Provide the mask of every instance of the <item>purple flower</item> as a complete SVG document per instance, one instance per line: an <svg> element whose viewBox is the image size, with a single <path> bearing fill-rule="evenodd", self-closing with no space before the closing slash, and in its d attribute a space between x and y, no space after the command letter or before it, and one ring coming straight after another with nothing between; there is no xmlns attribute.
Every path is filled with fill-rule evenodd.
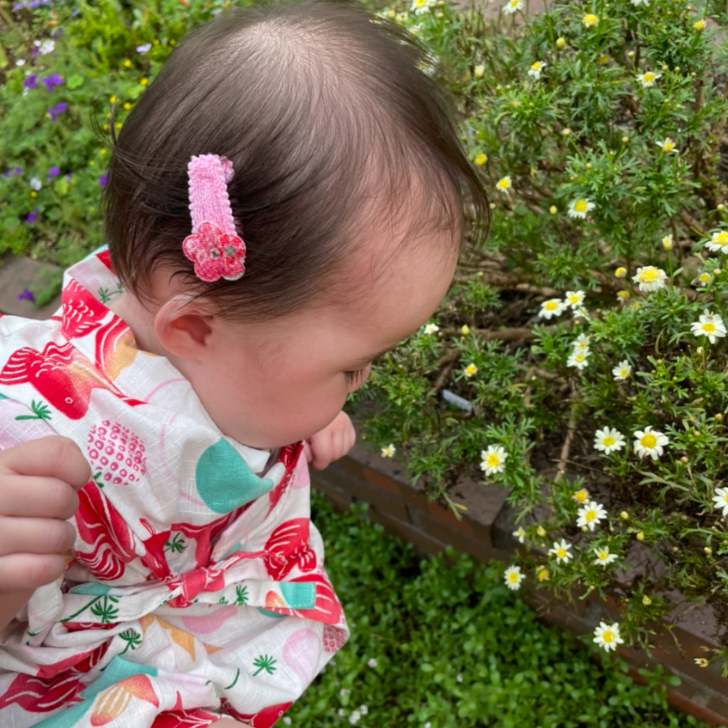
<svg viewBox="0 0 728 728"><path fill-rule="evenodd" d="M16 175L18 175L22 174L22 168L18 167L16 167L15 170L14 169Z"/></svg>
<svg viewBox="0 0 728 728"><path fill-rule="evenodd" d="M37 74L34 74L27 77L22 85L26 89L38 89L37 78Z"/></svg>
<svg viewBox="0 0 728 728"><path fill-rule="evenodd" d="M51 36L54 40L57 39L58 39L63 32L63 30L64 29L60 28Z"/></svg>
<svg viewBox="0 0 728 728"><path fill-rule="evenodd" d="M105 174L98 178L98 182L101 187L104 188L106 187L108 180L108 176L109 175Z"/></svg>
<svg viewBox="0 0 728 728"><path fill-rule="evenodd" d="M70 180L73 176L72 173L68 173L65 175L66 179Z"/></svg>
<svg viewBox="0 0 728 728"><path fill-rule="evenodd" d="M33 291L27 288L25 288L22 293L20 293L17 297L19 301L26 300L33 302L35 302L35 297Z"/></svg>
<svg viewBox="0 0 728 728"><path fill-rule="evenodd" d="M49 92L52 92L55 86L61 85L66 82L59 74L55 73L43 79L43 82L46 86Z"/></svg>
<svg viewBox="0 0 728 728"><path fill-rule="evenodd" d="M151 49L152 45L151 43L147 43L147 44L140 45L136 47L136 51L140 54L145 54Z"/></svg>
<svg viewBox="0 0 728 728"><path fill-rule="evenodd" d="M38 212L40 208L36 206L32 212L27 215L26 219L26 223L30 224L36 221ZM26 291L28 290L27 288Z"/></svg>
<svg viewBox="0 0 728 728"><path fill-rule="evenodd" d="M62 102L57 105L49 108L47 113L50 115L52 121L56 121L59 116L66 111L67 106L67 102Z"/></svg>
<svg viewBox="0 0 728 728"><path fill-rule="evenodd" d="M47 174L47 178L50 179L55 177L59 175L60 171L59 167L53 167L51 168L50 168Z"/></svg>

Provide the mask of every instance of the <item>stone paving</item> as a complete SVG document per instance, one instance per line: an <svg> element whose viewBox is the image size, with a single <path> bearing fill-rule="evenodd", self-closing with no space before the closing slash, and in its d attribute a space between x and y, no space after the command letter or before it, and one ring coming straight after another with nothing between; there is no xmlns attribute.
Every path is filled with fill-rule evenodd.
<svg viewBox="0 0 728 728"><path fill-rule="evenodd" d="M37 307L32 301L17 298L26 288L32 291L37 291L47 288L49 284L49 276L57 276L60 269L56 266L46 263L42 263L25 257L17 258L7 254L0 262L0 314L20 316L26 318L47 319L60 307L60 295L41 307Z"/></svg>

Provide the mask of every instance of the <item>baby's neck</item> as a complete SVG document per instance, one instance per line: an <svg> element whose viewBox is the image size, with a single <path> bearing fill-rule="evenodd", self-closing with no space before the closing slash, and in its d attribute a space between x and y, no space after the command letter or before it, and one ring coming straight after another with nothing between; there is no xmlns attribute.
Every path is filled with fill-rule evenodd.
<svg viewBox="0 0 728 728"><path fill-rule="evenodd" d="M169 355L158 342L154 330L154 314L147 309L138 298L125 291L122 295L108 304L108 308L128 325L134 335L137 349L162 356Z"/></svg>

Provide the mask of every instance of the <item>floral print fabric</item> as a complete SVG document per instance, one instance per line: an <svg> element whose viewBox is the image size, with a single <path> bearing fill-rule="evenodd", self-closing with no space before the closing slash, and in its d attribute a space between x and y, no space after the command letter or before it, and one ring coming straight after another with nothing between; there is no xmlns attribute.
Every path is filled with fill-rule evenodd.
<svg viewBox="0 0 728 728"><path fill-rule="evenodd" d="M73 520L77 536L64 578L37 590L24 611L0 635L0 724L12 728L31 726L139 728L206 726L227 715L256 728L272 726L348 639L347 621L325 570L322 538L310 520L308 470L300 443L283 449L271 465L269 452L250 449L222 435L208 416L186 379L165 359L136 349L131 329L104 305L121 292L105 250L84 260L66 273L60 311L46 322L0 317L0 449L50 434L69 436L83 448L94 477L79 493L80 505Z"/></svg>

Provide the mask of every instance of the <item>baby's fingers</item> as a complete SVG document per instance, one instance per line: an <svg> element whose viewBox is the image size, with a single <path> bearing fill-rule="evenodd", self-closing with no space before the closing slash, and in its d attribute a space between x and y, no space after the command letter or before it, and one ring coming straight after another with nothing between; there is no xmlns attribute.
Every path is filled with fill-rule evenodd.
<svg viewBox="0 0 728 728"><path fill-rule="evenodd" d="M71 525L63 521L55 519L3 518L0 533L0 556L5 556L11 554L62 554L73 546L75 538L75 531Z"/></svg>
<svg viewBox="0 0 728 728"><path fill-rule="evenodd" d="M88 482L91 477L90 467L78 446L70 439L58 436L51 436L35 440L29 441L17 446L0 452L0 473L12 473L31 476L48 476L55 477L76 488L80 488Z"/></svg>
<svg viewBox="0 0 728 728"><path fill-rule="evenodd" d="M15 516L57 518L63 520L70 518L76 511L78 506L78 497L73 487L56 478L9 474L2 477L0 484L0 513L4 516Z"/></svg>
<svg viewBox="0 0 728 728"><path fill-rule="evenodd" d="M35 554L17 553L0 557L0 594L33 590L53 581L65 571L66 565L65 557L57 554ZM25 601L30 596L28 592Z"/></svg>

